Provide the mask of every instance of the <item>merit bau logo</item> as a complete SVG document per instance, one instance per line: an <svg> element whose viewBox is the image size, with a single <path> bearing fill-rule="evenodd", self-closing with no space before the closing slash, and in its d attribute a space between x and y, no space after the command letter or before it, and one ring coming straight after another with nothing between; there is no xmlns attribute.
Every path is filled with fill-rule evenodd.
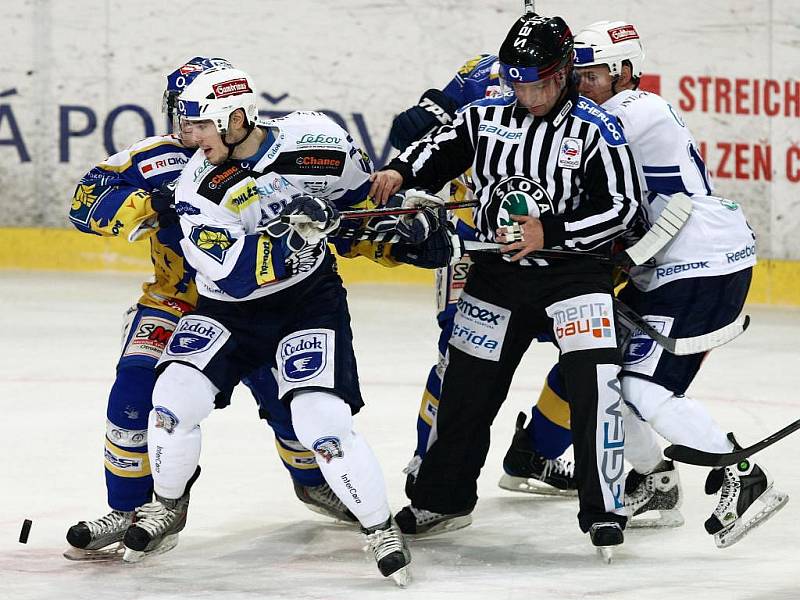
<svg viewBox="0 0 800 600"><path fill-rule="evenodd" d="M557 342L564 353L572 351L608 347L616 347L616 340L611 301L611 296L606 294L589 294L552 304L546 311L553 321L553 329Z"/></svg>

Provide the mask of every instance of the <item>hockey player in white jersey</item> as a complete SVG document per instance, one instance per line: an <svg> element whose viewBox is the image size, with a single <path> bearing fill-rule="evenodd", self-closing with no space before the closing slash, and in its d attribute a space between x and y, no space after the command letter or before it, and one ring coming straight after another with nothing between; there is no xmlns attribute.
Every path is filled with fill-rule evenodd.
<svg viewBox="0 0 800 600"><path fill-rule="evenodd" d="M631 148L643 170L647 191L644 207L651 223L657 218L670 195L681 193L692 197L693 214L673 241L654 257L653 264L632 268L630 282L619 297L663 334L678 337L701 335L732 322L741 313L756 260L756 240L737 202L717 196L693 136L680 115L668 102L656 94L637 90L645 53L634 25L621 21L602 21L582 29L575 38L576 67L580 92L620 119ZM626 480L626 502L635 514L651 509L669 509L679 496L679 480L674 465L663 458L652 429L671 442L713 452L729 452L737 446L732 434L725 435L703 405L684 395L706 355L677 356L667 353L642 332L635 332L626 350L622 375L623 396L630 411L625 421L627 459L635 467ZM719 502L704 526L719 547L729 546L784 505L789 496L772 488L772 480L762 466L747 459L734 466L710 471L705 486L706 494L720 494Z"/></svg>
<svg viewBox="0 0 800 600"><path fill-rule="evenodd" d="M358 519L382 574L404 585L411 556L398 529L392 523L381 470L365 440L353 430L352 415L362 407L345 293L325 236L339 225L338 207L364 206L372 170L348 134L322 113L300 112L263 124L257 123L256 90L250 75L236 69L212 69L199 75L181 94L178 109L199 147L180 177L175 198L184 238L181 244L187 259L195 268L199 299L196 311L180 320L160 361L148 431L156 502L148 513L141 513L125 535L126 559L135 561L157 540L182 529L189 489L196 473L200 450L200 422L211 413L216 398L228 396L243 376L264 363L275 364L280 397L288 404L298 441L315 452L323 475L334 492ZM409 234L428 217L423 214L398 224L398 232ZM294 226L281 223L280 215L304 214L311 221Z"/></svg>

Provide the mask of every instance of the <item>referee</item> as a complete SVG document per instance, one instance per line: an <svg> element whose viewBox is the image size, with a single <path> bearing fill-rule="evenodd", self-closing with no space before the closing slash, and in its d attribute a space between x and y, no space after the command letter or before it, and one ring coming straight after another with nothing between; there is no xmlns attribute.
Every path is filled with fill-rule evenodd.
<svg viewBox="0 0 800 600"><path fill-rule="evenodd" d="M400 188L421 187L435 190L471 167L479 206L475 210L475 222L480 239L509 243L503 256L476 254L456 314L437 417L437 439L423 459L410 504L395 516L405 533L428 534L469 525L477 497L477 480L489 449L491 424L506 396L519 361L535 336L546 332L559 349L559 362L572 415L571 419L580 507L578 517L581 530L589 533L595 546L614 546L623 542L624 514L623 435L619 374L621 359L612 300L613 283L610 266L588 257L546 261L528 256L540 248L610 252L612 241L625 232L638 209L642 188L635 162L617 120L577 92L573 77L573 37L563 18L526 15L515 22L500 49L501 76L506 92L501 98L482 99L464 108L451 124L442 126L408 148L373 177L371 195L381 202Z"/></svg>

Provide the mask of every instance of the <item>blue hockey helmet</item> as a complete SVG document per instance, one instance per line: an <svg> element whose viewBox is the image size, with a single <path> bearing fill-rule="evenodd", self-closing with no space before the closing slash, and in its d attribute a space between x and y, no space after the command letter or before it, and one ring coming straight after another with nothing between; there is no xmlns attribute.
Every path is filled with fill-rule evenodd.
<svg viewBox="0 0 800 600"><path fill-rule="evenodd" d="M177 112L177 99L181 92L202 72L217 67L224 67L231 68L232 64L227 59L198 56L191 59L174 71L167 75L167 84L163 95L162 106L162 113L166 114L173 127L173 131L179 132L179 118Z"/></svg>

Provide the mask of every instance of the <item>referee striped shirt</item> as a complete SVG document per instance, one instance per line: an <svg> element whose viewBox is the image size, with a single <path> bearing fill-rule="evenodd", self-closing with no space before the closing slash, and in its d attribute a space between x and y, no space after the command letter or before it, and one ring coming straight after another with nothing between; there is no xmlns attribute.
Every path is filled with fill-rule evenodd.
<svg viewBox="0 0 800 600"><path fill-rule="evenodd" d="M540 218L543 227L545 248L585 250L610 249L611 241L625 232L635 215L641 199L642 187L639 171L618 120L593 102L579 95L572 85L565 97L546 117L535 117L517 103L513 95L479 100L461 110L452 124L440 127L410 146L384 168L397 170L403 176L405 188L416 187L436 190L471 167L476 199L481 203L475 210L475 222L480 240L494 241L495 228L511 223L510 214L526 214Z"/></svg>

